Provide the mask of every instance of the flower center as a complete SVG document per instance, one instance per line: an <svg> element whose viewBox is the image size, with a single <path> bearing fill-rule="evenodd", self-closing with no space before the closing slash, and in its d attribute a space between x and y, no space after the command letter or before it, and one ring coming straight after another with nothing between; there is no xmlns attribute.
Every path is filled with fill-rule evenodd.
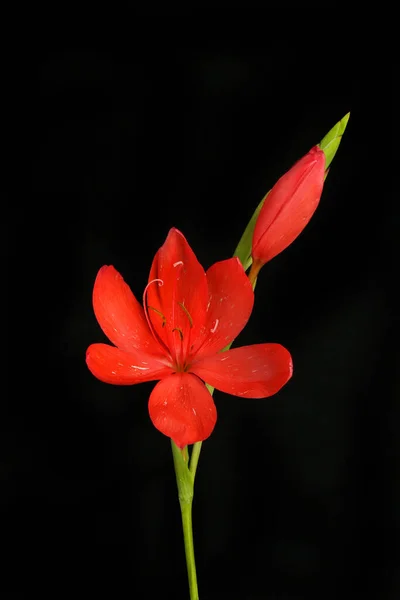
<svg viewBox="0 0 400 600"><path fill-rule="evenodd" d="M154 279L148 283L143 294L143 303L146 319L153 336L171 359L172 365L175 370L179 372L186 372L190 368L187 359L189 353L191 332L193 325L193 320L191 315L183 302L177 302L186 319L177 319L173 318L174 324L178 321L180 325L171 326L163 312L156 308L147 304L146 295L150 285L157 282L161 286L165 283L160 279ZM152 311L161 321L161 329L165 331L165 335L161 333L158 324L158 334L150 316L149 311Z"/></svg>

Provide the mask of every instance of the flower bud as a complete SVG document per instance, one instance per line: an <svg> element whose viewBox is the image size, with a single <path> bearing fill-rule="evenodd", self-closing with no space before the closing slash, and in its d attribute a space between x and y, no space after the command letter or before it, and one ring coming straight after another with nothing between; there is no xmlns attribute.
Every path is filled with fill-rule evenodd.
<svg viewBox="0 0 400 600"><path fill-rule="evenodd" d="M277 182L268 194L262 207L255 226L252 243L252 253L255 275L263 265L285 249L293 242L302 231L310 220L318 205L323 188L325 172L325 153L316 145L288 171Z"/></svg>

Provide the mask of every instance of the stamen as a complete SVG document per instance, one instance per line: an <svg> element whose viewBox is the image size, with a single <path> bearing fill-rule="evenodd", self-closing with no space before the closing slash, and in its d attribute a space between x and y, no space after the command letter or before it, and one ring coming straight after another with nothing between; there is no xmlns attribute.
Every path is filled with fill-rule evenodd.
<svg viewBox="0 0 400 600"><path fill-rule="evenodd" d="M162 319L162 327L164 327L166 323L166 318L161 311L160 311L153 307L149 305L147 305L147 309L150 309L157 313Z"/></svg>
<svg viewBox="0 0 400 600"><path fill-rule="evenodd" d="M173 262L173 267L175 267L179 265L183 265L184 264L183 261L178 261L174 263Z"/></svg>
<svg viewBox="0 0 400 600"><path fill-rule="evenodd" d="M217 328L219 323L219 319L216 319L216 321L214 327L209 331L212 333L214 333L215 332Z"/></svg>
<svg viewBox="0 0 400 600"><path fill-rule="evenodd" d="M179 335L180 335L180 339L183 340L183 333L181 329L182 328L177 327L172 329L172 332L177 331L178 331Z"/></svg>
<svg viewBox="0 0 400 600"><path fill-rule="evenodd" d="M193 325L193 320L190 314L187 309L184 305L183 303L179 302L178 301L178 305L182 308L186 315L189 320L190 326L192 329Z"/></svg>
<svg viewBox="0 0 400 600"><path fill-rule="evenodd" d="M147 284L143 293L143 305L145 316L151 332L153 336L163 348L165 350L168 352L168 349L165 344L158 335L155 331L148 313L148 308L150 308L159 314L163 319L163 328L166 320L162 313L156 309L152 307L148 307L146 301L146 297L147 291L150 285L156 282L158 282L161 287L164 283L162 279L154 279Z"/></svg>

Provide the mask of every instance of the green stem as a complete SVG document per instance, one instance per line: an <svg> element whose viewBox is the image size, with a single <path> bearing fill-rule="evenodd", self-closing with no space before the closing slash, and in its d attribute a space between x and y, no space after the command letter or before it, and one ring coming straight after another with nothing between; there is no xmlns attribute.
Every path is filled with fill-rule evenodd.
<svg viewBox="0 0 400 600"><path fill-rule="evenodd" d="M183 527L184 543L189 584L190 600L199 600L199 599L195 561L194 550L193 536L192 519L192 502L185 504L181 504L182 525Z"/></svg>
<svg viewBox="0 0 400 600"><path fill-rule="evenodd" d="M192 518L192 509L194 490L194 482L202 445L202 441L194 443L190 458L187 445L182 450L171 440L172 450L177 483L179 500L181 512L185 552L189 585L190 596L190 600L199 600L194 550ZM253 264L250 256L247 260L247 267L253 266L248 275L254 291L258 273L261 267L257 262ZM215 389L207 383L205 385L212 396ZM231 342L223 351L228 350L233 342ZM261 204L257 210L261 210Z"/></svg>
<svg viewBox="0 0 400 600"><path fill-rule="evenodd" d="M196 473L197 465L198 463L202 445L202 442L196 442L193 446L191 455L190 460L190 464L189 468L194 480Z"/></svg>
<svg viewBox="0 0 400 600"><path fill-rule="evenodd" d="M259 261L255 260L257 261L253 261L251 267L248 277L253 288L253 291L255 288L258 275L258 274L263 265Z"/></svg>
<svg viewBox="0 0 400 600"><path fill-rule="evenodd" d="M189 470L187 459L188 455L187 446L182 450L171 440L172 451L176 476L178 490L178 494L181 512L184 541L190 596L190 600L199 600L194 551L193 533L192 522L192 509L194 486L194 474ZM197 455L196 466L198 461L201 445L200 442L200 448L196 451Z"/></svg>

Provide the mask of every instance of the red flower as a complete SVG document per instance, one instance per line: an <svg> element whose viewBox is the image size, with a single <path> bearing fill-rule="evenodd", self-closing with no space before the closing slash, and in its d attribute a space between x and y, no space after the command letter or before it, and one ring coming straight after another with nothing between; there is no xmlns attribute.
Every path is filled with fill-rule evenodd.
<svg viewBox="0 0 400 600"><path fill-rule="evenodd" d="M303 230L311 218L317 207L322 193L325 174L325 153L316 145L286 173L275 184L266 198L258 217L254 231L252 245L252 255L255 266L259 268L278 254L291 244Z"/></svg>
<svg viewBox="0 0 400 600"><path fill-rule="evenodd" d="M154 258L144 296L144 310L119 273L111 266L103 266L97 275L93 293L93 304L96 317L105 334L114 345L94 344L87 349L86 360L90 371L103 382L120 385L127 385L154 380L160 380L151 393L149 400L149 412L154 426L182 447L205 439L211 434L216 422L216 408L211 395L201 380L224 392L249 398L266 397L276 393L289 379L292 373L292 361L289 352L279 344L260 344L220 352L235 339L247 322L252 311L254 296L252 287L239 260L234 258L216 263L205 273L182 233L175 229L171 229L164 244Z"/></svg>

